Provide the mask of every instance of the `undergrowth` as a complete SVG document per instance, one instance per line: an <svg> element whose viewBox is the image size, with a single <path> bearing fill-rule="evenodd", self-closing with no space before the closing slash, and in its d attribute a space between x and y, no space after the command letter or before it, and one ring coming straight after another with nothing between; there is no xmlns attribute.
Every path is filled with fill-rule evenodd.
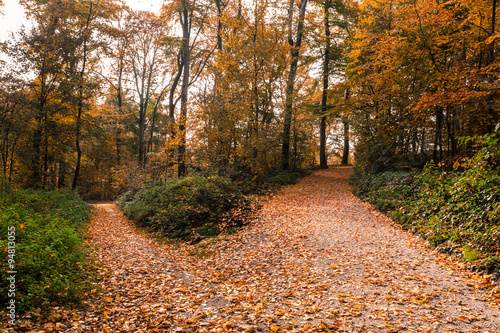
<svg viewBox="0 0 500 333"><path fill-rule="evenodd" d="M185 240L191 240L201 237L214 236L222 232L242 225L255 203L250 199L244 196L234 183L227 179L216 176L211 177L189 177L156 182L127 192L120 200L120 206L125 214L139 225L145 227L150 231L159 232L168 237Z"/></svg>
<svg viewBox="0 0 500 333"><path fill-rule="evenodd" d="M25 311L34 311L38 313L50 307L78 303L83 292L90 287L86 251L83 241L82 229L89 218L89 209L79 197L72 193L61 193L41 191L14 191L0 193L0 247L3 253L1 263L2 269L0 273L0 302L5 305L12 299L16 299L16 313L20 314ZM6 278L15 276L15 288L11 288L10 281Z"/></svg>
<svg viewBox="0 0 500 333"><path fill-rule="evenodd" d="M444 251L459 255L474 268L500 275L500 174L498 166L500 145L496 134L490 134L474 140L483 147L476 155L462 160L456 164L454 170L442 171L433 163L428 164L421 172L386 172L378 174L354 175L351 179L354 194L373 205L377 209L385 213L405 229L414 232L426 239L433 245Z"/></svg>
<svg viewBox="0 0 500 333"><path fill-rule="evenodd" d="M280 171L264 175L251 175L244 173L236 173L227 178L199 171L197 174L179 179L158 179L140 183L132 184L129 189L119 200L119 205L125 215L135 221L138 225L168 238L196 242L203 238L216 236L223 232L230 234L236 233L239 227L251 220L252 213L259 207L258 201L250 196L267 194L276 190L282 186L296 183L299 178L307 174L307 171Z"/></svg>

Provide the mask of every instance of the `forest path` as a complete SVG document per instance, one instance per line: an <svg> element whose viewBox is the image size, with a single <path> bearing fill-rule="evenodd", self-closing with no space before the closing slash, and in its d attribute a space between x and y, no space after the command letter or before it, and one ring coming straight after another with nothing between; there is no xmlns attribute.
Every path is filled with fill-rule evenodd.
<svg viewBox="0 0 500 333"><path fill-rule="evenodd" d="M392 225L391 221L354 197L349 190L347 179L351 168L341 167L316 172L285 188L266 200L257 220L233 235L220 236L194 245L171 243L160 244L131 225L114 204L95 204L89 230L91 243L96 245L95 253L102 266L100 274L103 289L88 310L77 315L69 332L329 332L500 332L499 292L480 277L461 268L460 262L426 247L424 242Z"/></svg>

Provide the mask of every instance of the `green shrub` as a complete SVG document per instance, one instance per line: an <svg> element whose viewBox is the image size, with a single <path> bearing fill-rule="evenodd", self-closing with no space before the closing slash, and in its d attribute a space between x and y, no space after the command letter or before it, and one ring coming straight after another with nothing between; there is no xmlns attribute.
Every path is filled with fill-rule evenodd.
<svg viewBox="0 0 500 333"><path fill-rule="evenodd" d="M142 189L127 193L122 197L120 205L126 215L134 220L140 225L154 231L160 232L171 238L190 239L195 233L201 236L209 236L217 234L227 227L243 223L241 211L250 208L250 200L244 197L237 187L229 180L216 176L214 177L188 177L177 180L172 180L157 183Z"/></svg>
<svg viewBox="0 0 500 333"><path fill-rule="evenodd" d="M354 193L362 199L370 202L379 210L386 213L405 228L424 237L433 245L445 251L456 253L476 266L489 271L500 271L500 174L499 170L500 142L495 133L476 139L483 146L474 157L462 160L457 166L465 171L443 171L431 162L421 172L415 173L386 172L377 174L355 174L351 179Z"/></svg>
<svg viewBox="0 0 500 333"><path fill-rule="evenodd" d="M7 250L9 243L8 235L15 227L15 262L16 292L17 312L39 308L43 309L56 304L60 305L70 302L77 302L82 293L89 285L83 281L87 278L85 257L86 253L82 240L82 228L89 219L89 209L81 199L72 193L60 193L40 191L16 191L9 194L0 194L0 248L5 249L2 261L3 268L0 274L0 301L4 304L9 300L8 295L7 273L10 269L7 265L9 259Z"/></svg>

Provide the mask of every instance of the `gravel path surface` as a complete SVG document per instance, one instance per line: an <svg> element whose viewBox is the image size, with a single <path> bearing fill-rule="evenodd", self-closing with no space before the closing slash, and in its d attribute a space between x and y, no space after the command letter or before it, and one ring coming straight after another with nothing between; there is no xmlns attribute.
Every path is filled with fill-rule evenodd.
<svg viewBox="0 0 500 333"><path fill-rule="evenodd" d="M113 204L95 204L89 229L91 242L96 246L96 256L102 265L100 272L102 289L84 312L75 312L71 321L59 327L71 332L366 332L500 332L500 291L481 277L465 270L460 262L426 247L425 242L399 229L388 219L357 199L350 193L347 181L350 167L316 171L295 185L287 187L265 201L257 220L233 235L224 235L193 245L158 242L133 227Z"/></svg>

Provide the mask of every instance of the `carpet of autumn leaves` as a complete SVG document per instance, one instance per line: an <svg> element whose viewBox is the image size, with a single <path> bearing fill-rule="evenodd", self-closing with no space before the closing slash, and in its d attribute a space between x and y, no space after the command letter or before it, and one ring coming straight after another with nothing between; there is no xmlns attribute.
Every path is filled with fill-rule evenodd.
<svg viewBox="0 0 500 333"><path fill-rule="evenodd" d="M315 172L265 200L256 220L235 234L206 239L196 245L158 241L136 229L123 216L114 204L95 204L89 230L90 240L95 246L95 255L100 265L100 287L82 310L54 310L47 322L24 324L43 331L92 332L483 332L500 332L500 290L485 279L464 269L459 261L428 248L423 241L397 228L388 219L357 199L350 192L346 181L351 168L345 167Z"/></svg>

